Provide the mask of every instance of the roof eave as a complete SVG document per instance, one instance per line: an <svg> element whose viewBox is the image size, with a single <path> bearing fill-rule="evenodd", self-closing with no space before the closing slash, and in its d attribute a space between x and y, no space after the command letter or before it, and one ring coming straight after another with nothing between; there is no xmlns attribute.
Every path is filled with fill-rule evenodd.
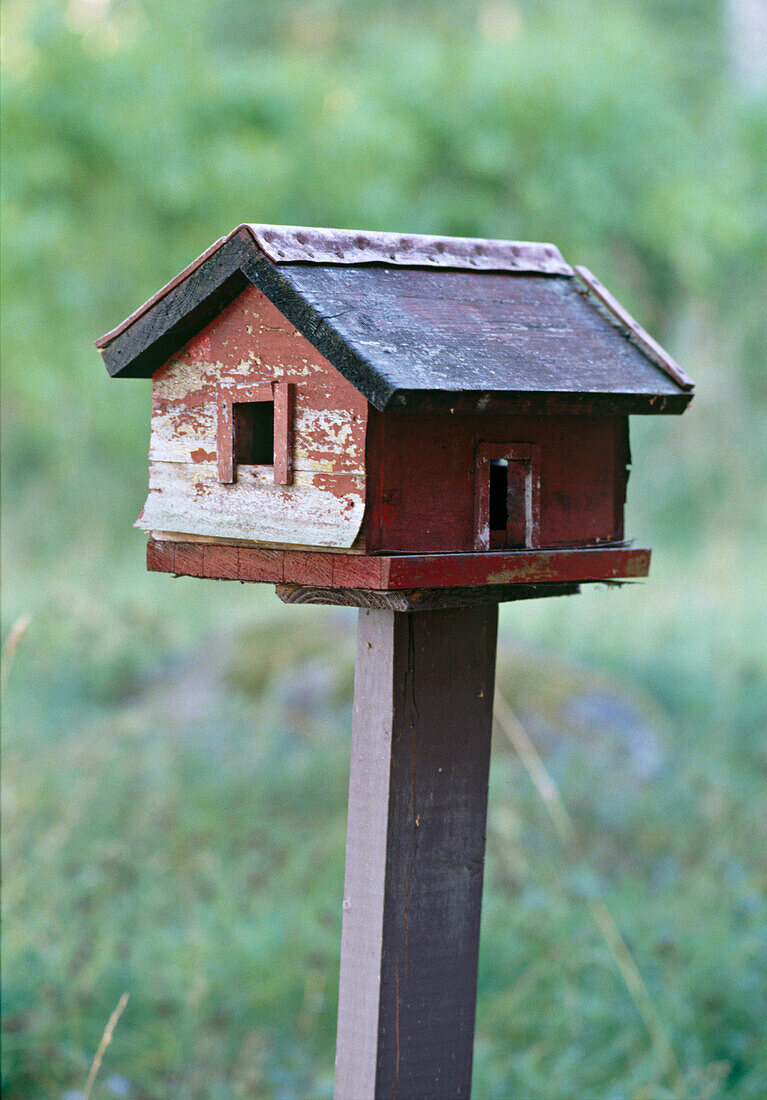
<svg viewBox="0 0 767 1100"><path fill-rule="evenodd" d="M388 412L427 412L448 414L477 413L508 415L546 414L551 415L656 415L667 414L678 415L684 412L693 397L692 392L665 393L659 394L632 392L562 391L481 391L398 390L393 392L383 408Z"/></svg>
<svg viewBox="0 0 767 1100"><path fill-rule="evenodd" d="M126 319L121 325L95 342L111 377L148 377L195 334L215 317L247 284L248 280L243 271L243 264L255 247L247 234L236 234L219 241Z"/></svg>

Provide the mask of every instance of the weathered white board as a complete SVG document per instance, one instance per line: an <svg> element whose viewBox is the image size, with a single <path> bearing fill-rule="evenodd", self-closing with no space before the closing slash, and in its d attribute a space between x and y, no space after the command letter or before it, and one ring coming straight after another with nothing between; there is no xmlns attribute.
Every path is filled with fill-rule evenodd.
<svg viewBox="0 0 767 1100"><path fill-rule="evenodd" d="M216 463L184 463L156 462L151 464L149 495L136 526L144 530L174 532L239 539L268 544L295 545L322 548L350 548L360 531L364 510L362 479L355 475L319 475L296 470L293 485L275 485L271 468L239 465L237 483L220 484Z"/></svg>

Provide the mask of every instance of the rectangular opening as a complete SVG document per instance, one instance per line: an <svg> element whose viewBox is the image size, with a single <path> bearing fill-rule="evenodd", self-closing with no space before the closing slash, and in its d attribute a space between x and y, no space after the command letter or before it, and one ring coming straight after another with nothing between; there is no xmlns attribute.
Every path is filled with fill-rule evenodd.
<svg viewBox="0 0 767 1100"><path fill-rule="evenodd" d="M491 548L504 547L506 542L507 510L508 461L504 459L494 459L489 462L489 512L490 544Z"/></svg>
<svg viewBox="0 0 767 1100"><path fill-rule="evenodd" d="M490 547L498 549L526 548L527 544L528 526L528 512L527 487L529 462L505 459L492 459L489 464L489 513Z"/></svg>
<svg viewBox="0 0 767 1100"><path fill-rule="evenodd" d="M525 442L504 444L478 443L477 448L475 483L475 545L478 550L505 550L535 548L539 546L540 530L540 445Z"/></svg>
<svg viewBox="0 0 767 1100"><path fill-rule="evenodd" d="M217 397L217 424L216 431L218 478L223 485L237 482L237 466L268 468L276 485L291 485L293 481L293 426L295 395L295 384L286 380L248 385L223 385L219 387Z"/></svg>
<svg viewBox="0 0 767 1100"><path fill-rule="evenodd" d="M259 465L272 466L274 462L274 400L261 400L263 401L235 402L232 406L233 445L233 460L235 465Z"/></svg>

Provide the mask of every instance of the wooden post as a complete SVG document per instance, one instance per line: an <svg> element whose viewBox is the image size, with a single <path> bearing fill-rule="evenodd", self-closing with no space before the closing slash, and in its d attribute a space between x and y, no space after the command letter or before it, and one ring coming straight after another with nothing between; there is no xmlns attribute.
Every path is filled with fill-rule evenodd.
<svg viewBox="0 0 767 1100"><path fill-rule="evenodd" d="M424 611L359 610L342 937L335 1100L371 1100L382 1097L398 1100L450 1100L470 1094L497 626L497 604Z"/></svg>

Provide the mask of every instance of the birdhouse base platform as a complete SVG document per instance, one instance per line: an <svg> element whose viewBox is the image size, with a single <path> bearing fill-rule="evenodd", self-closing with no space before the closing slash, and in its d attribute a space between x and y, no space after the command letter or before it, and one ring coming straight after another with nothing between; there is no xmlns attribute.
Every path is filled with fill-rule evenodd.
<svg viewBox="0 0 767 1100"><path fill-rule="evenodd" d="M254 546L150 537L148 544L147 563L148 570L188 576L268 583L280 586L279 596L286 602L328 602L401 609L390 604L362 602L352 594L363 591L372 599L387 593L409 593L414 606L401 608L407 610L423 605L423 596L412 595L426 589L482 589L492 591L492 602L537 596L569 594L580 583L631 580L648 576L651 551L622 544L570 548L433 554L379 554L263 548ZM307 589L316 595L304 598L295 589ZM510 588L517 589L515 594L503 595Z"/></svg>

